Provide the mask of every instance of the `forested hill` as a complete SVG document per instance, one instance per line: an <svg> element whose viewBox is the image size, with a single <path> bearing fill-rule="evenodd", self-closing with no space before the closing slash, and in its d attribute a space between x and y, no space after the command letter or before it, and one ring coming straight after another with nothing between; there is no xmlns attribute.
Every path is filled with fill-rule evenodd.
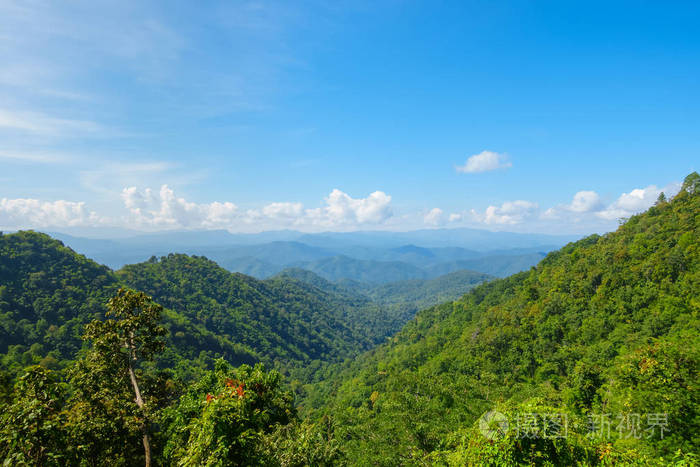
<svg viewBox="0 0 700 467"><path fill-rule="evenodd" d="M354 301L362 301L392 307L401 307L405 309L404 313L411 316L417 311L441 303L458 299L478 284L495 278L487 274L469 270L461 270L453 272L431 279L410 279L376 285L371 283L345 280L332 282L323 278L312 272L301 268L287 268L273 278L291 278L314 286L324 291L343 296Z"/></svg>
<svg viewBox="0 0 700 467"><path fill-rule="evenodd" d="M24 366L40 362L50 368L60 368L75 358L80 349L84 323L104 316L106 301L123 285L147 291L166 307L165 324L169 331L168 352L161 357L162 365L209 366L217 355L223 356L233 364L250 363L261 360L284 367L309 365L314 360L336 361L368 348L401 326L376 306L362 308L345 298L315 289L293 280L260 281L243 275L230 273L204 258L174 255L127 267L116 273L78 254L47 235L28 231L0 236L0 352L3 366L14 373Z"/></svg>
<svg viewBox="0 0 700 467"><path fill-rule="evenodd" d="M44 365L51 367L56 365L62 360L74 358L81 345L82 325L103 315L107 301L118 289L117 281L111 270L75 253L60 242L42 234L28 231L7 235L0 235L0 352L6 366L28 365L42 360Z"/></svg>
<svg viewBox="0 0 700 467"><path fill-rule="evenodd" d="M162 305L181 314L191 321L199 323L215 334L250 347L273 360L288 361L335 360L368 348L385 339L390 331L383 327L392 320L381 309L365 307L366 303L357 303L346 297L330 293L297 281L280 278L262 281L237 273L231 273L206 258L175 254L158 259L154 258L147 262L127 266L116 272L117 277L129 287L146 292Z"/></svg>
<svg viewBox="0 0 700 467"><path fill-rule="evenodd" d="M477 287L458 301L423 310L388 343L359 357L350 367L318 390L335 394L324 410L335 415L340 438L351 463L389 465L443 462L458 465L496 464L556 465L634 463L665 456L662 462L700 450L700 375L700 178L697 173L689 175L680 193L670 203L662 199L645 213L628 219L615 233L591 236L548 255L535 269ZM492 408L504 413L511 425L509 431L501 430L489 439L478 431L477 418ZM566 438L547 437L544 413L568 417ZM612 434L587 429L599 414L610 414ZM524 437L521 422L529 416L530 424Z"/></svg>

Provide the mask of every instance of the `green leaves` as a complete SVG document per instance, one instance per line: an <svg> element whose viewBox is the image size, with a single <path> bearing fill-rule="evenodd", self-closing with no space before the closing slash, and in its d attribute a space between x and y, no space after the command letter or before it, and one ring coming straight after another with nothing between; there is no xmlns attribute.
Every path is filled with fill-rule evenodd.
<svg viewBox="0 0 700 467"><path fill-rule="evenodd" d="M62 464L67 459L66 446L67 439L63 426L65 422L65 415L62 410L66 394L63 385L58 382L55 373L39 366L26 368L25 374L17 382L13 392L11 404L5 407L0 417L0 457L6 466L28 465L45 466Z"/></svg>
<svg viewBox="0 0 700 467"><path fill-rule="evenodd" d="M202 380L191 387L176 406L168 409L165 413L167 440L165 451L167 457L172 463L180 465L270 465L273 460L266 457L263 445L264 437L274 431L278 425L286 425L297 418L291 394L282 390L280 383L280 375L274 371L267 372L262 364L252 367L244 365L235 370L220 359L216 371L204 376Z"/></svg>
<svg viewBox="0 0 700 467"><path fill-rule="evenodd" d="M126 358L134 360L149 360L164 349L165 345L163 338L168 332L160 323L163 308L142 292L137 292L125 289L119 289L116 295L108 301L107 319L103 321L94 321L86 326L85 338L93 341L93 346L101 352L108 354L115 352L127 352Z"/></svg>

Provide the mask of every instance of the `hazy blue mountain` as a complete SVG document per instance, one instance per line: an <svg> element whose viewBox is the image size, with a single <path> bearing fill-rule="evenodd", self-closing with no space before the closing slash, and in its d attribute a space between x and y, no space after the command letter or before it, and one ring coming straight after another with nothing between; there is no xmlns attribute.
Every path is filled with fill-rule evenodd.
<svg viewBox="0 0 700 467"><path fill-rule="evenodd" d="M540 260L546 256L545 252L516 255L504 255L484 256L469 260L460 260L441 263L426 268L429 277L435 277L455 271L467 269L499 277L506 277L515 273L526 270L537 264Z"/></svg>
<svg viewBox="0 0 700 467"><path fill-rule="evenodd" d="M302 267L313 271L330 280L346 279L377 284L410 279L428 279L459 270L467 269L502 277L528 268L537 263L543 254L557 248L567 237L492 232L468 229L438 229L407 232L363 232L308 234L291 231L266 232L258 234L232 234L224 230L212 231L166 232L137 235L125 238L99 239L77 237L65 234L53 234L67 245L99 263L115 268L174 253L205 256L230 271L243 273L262 279L269 277L289 267Z"/></svg>
<svg viewBox="0 0 700 467"><path fill-rule="evenodd" d="M237 272L252 276L259 279L267 278L275 274L280 270L282 266L270 263L250 256L227 258L220 258L214 254L209 255L203 255L214 261L226 270L233 272Z"/></svg>
<svg viewBox="0 0 700 467"><path fill-rule="evenodd" d="M427 273L422 269L404 262L390 261L359 260L342 255L310 262L300 263L294 265L311 271L326 279L333 281L346 278L368 283L377 284L417 278L427 278Z"/></svg>
<svg viewBox="0 0 700 467"><path fill-rule="evenodd" d="M336 252L317 247L313 247L299 242L281 241L277 241L263 244L251 245L244 245L216 248L212 247L195 249L197 254L201 254L209 257L214 260L226 258L237 258L249 256L268 263L280 265L287 265L291 263L306 261L314 261L319 259L338 255Z"/></svg>
<svg viewBox="0 0 700 467"><path fill-rule="evenodd" d="M311 245L326 248L340 248L345 245L354 245L370 247L395 248L408 244L412 244L427 247L457 247L482 251L498 249L524 248L535 247L542 245L552 245L561 246L579 238L579 236L571 235L526 234L522 233L496 232L476 229L458 228L456 229L427 229L404 232L371 231L349 232L330 232L318 234L306 234L299 237L298 241Z"/></svg>

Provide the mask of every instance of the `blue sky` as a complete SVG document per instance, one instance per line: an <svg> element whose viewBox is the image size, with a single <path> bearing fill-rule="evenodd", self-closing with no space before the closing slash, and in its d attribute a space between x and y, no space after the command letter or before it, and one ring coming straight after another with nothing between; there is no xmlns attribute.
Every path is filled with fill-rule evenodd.
<svg viewBox="0 0 700 467"><path fill-rule="evenodd" d="M430 227L472 227L512 231L586 233L615 229L618 220L648 207L662 190L672 192L687 173L698 169L700 142L700 5L696 2L454 2L426 1L190 2L0 1L0 228L126 227L141 230L223 228L240 232L287 228L311 231L371 229L403 230Z"/></svg>

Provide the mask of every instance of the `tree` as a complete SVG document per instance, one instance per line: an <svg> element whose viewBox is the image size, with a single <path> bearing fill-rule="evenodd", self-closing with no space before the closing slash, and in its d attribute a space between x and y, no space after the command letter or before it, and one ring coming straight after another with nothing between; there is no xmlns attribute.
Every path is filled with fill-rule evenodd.
<svg viewBox="0 0 700 467"><path fill-rule="evenodd" d="M281 375L275 371L266 371L262 363L252 367L244 365L234 370L223 359L216 362L216 371L207 373L199 382L192 385L176 406L168 408L164 417L167 442L164 455L170 463L180 465L224 466L243 465L274 465L275 461L268 452L274 445L281 449L286 446L276 438L267 438L275 429L296 420L297 416L291 393L284 391L281 386Z"/></svg>
<svg viewBox="0 0 700 467"><path fill-rule="evenodd" d="M686 191L691 194L700 193L700 176L697 172L693 172L686 177L682 186L682 190Z"/></svg>
<svg viewBox="0 0 700 467"><path fill-rule="evenodd" d="M146 466L151 466L152 452L150 426L156 407L152 407L144 398L137 371L140 363L150 361L164 348L163 337L166 333L166 329L159 324L163 308L145 294L126 289L120 289L108 303L107 319L103 321L94 321L86 326L85 338L93 341L93 349L82 364L78 366L74 380L84 398L93 401L92 407L85 407L91 410L97 405L104 409L101 413L122 416L127 419L121 426L128 430L130 424L135 424L141 434ZM131 393L136 408L130 407L129 401L123 400L125 391ZM89 393L99 389L100 398L91 398Z"/></svg>

